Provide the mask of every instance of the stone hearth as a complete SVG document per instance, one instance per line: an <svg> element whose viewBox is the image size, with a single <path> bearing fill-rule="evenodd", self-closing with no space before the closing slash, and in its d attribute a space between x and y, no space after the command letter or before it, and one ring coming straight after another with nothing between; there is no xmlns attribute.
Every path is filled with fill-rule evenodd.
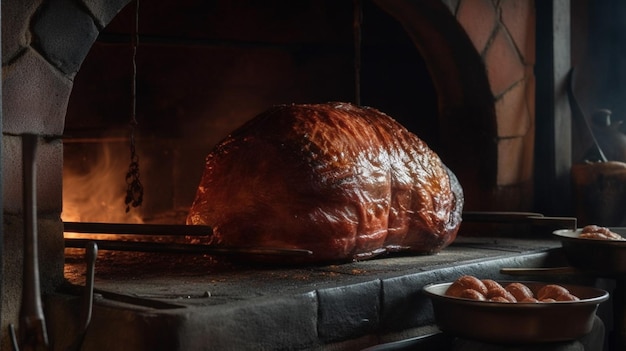
<svg viewBox="0 0 626 351"><path fill-rule="evenodd" d="M421 292L422 287L433 282L450 281L465 273L498 280L541 280L541 277L512 277L499 273L502 267L557 267L566 265L558 241L539 238L524 239L486 238L462 238L441 253L430 256L390 257L341 265L296 268L260 267L219 263L202 256L177 256L146 254L135 256L118 252L102 252L96 267L96 297L92 323L86 333L85 348L91 350L357 350L374 345L438 332L433 317L430 302ZM67 293L47 296L46 303L53 338L58 349L72 341L75 336L80 298ZM71 282L82 286L84 267L79 257L66 265ZM582 284L595 284L595 278L575 276L542 277L547 280Z"/></svg>

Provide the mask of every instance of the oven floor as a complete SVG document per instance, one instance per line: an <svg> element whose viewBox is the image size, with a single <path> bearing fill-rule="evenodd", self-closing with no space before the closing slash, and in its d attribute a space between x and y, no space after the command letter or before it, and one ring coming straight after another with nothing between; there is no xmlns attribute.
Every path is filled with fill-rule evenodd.
<svg viewBox="0 0 626 351"><path fill-rule="evenodd" d="M497 265L500 259L509 259L560 247L559 242L551 240L530 240L499 238L458 238L454 243L438 254L422 256L394 256L344 264L319 266L289 267L267 266L228 262L226 257L216 257L187 254L140 253L101 251L96 262L95 289L143 298L187 305L213 305L265 296L274 297L280 295L297 294L327 287L355 284L376 279L384 279L447 268L453 269L458 265L486 264L490 266ZM76 285L84 285L86 267L80 252L66 258L65 276L69 283Z"/></svg>
<svg viewBox="0 0 626 351"><path fill-rule="evenodd" d="M96 262L95 299L91 323L85 334L84 350L235 350L258 349L312 350L351 350L436 331L430 303L421 293L422 286L430 283L453 280L464 273L498 280L521 280L525 278L499 274L502 267L546 267L567 265L560 252L560 241L544 238L521 239L477 237L459 237L453 244L438 254L426 256L393 256L338 265L295 267L267 267L228 263L225 258L182 254L174 255L101 251ZM65 271L68 287L58 294L46 298L46 313L49 320L51 337L59 345L70 345L77 334L80 309L80 286L84 284L85 265L80 252L68 253ZM577 278L566 277L550 277L551 281Z"/></svg>

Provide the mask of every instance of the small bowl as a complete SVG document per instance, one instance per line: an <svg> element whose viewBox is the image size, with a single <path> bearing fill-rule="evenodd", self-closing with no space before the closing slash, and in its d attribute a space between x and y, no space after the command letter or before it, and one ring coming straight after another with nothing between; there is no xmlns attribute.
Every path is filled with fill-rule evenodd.
<svg viewBox="0 0 626 351"><path fill-rule="evenodd" d="M626 240L612 240L580 238L582 229L573 230L567 229L553 231L553 235L560 239L564 253L568 261L572 266L599 276L611 278L626 276ZM609 227L610 230L626 238L626 228L622 227Z"/></svg>
<svg viewBox="0 0 626 351"><path fill-rule="evenodd" d="M440 329L445 332L461 337L488 342L506 344L526 344L565 341L578 339L591 331L596 311L600 303L607 300L609 296L608 292L596 288L563 284L559 284L567 289L581 300L544 303L509 303L482 301L446 296L445 292L452 282L431 284L423 288L424 293L430 297L433 305L435 320ZM519 281L527 286L535 293L543 286L549 283L541 282L529 282ZM498 282L504 286L511 282Z"/></svg>

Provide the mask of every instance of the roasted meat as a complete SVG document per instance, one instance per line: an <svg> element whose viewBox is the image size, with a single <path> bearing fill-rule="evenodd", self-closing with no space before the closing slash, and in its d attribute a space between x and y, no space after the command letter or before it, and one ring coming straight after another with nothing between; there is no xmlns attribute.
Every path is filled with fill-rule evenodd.
<svg viewBox="0 0 626 351"><path fill-rule="evenodd" d="M453 241L460 226L463 197L461 186L454 175L425 143L390 117L374 108L359 107L346 103L284 105L276 106L250 120L219 143L206 157L206 166L187 220L187 224L199 224L213 226L214 235L210 244L228 246L294 248L312 250L313 254L306 257L282 257L280 261L321 263L368 259L384 252L404 251L417 254L430 254L438 252Z"/></svg>

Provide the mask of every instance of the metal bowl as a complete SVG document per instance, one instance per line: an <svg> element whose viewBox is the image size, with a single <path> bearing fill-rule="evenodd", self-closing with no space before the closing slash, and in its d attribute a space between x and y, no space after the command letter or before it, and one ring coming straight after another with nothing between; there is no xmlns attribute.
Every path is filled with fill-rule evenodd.
<svg viewBox="0 0 626 351"><path fill-rule="evenodd" d="M442 331L465 338L494 343L511 344L527 344L575 340L590 332L592 328L596 311L600 303L607 300L609 296L608 292L596 288L563 284L559 284L581 299L576 301L545 303L505 303L473 300L446 296L445 292L452 282L427 285L422 291L431 298L434 310L435 321ZM522 282L534 292L548 283L542 282ZM500 282L503 286L510 282Z"/></svg>
<svg viewBox="0 0 626 351"><path fill-rule="evenodd" d="M600 276L609 277L621 276L626 275L626 240L611 240L580 238L581 229L573 230L569 229L555 230L553 234L560 239L564 253L568 261L573 267L593 273ZM611 227L610 230L626 238L626 228L622 227Z"/></svg>

